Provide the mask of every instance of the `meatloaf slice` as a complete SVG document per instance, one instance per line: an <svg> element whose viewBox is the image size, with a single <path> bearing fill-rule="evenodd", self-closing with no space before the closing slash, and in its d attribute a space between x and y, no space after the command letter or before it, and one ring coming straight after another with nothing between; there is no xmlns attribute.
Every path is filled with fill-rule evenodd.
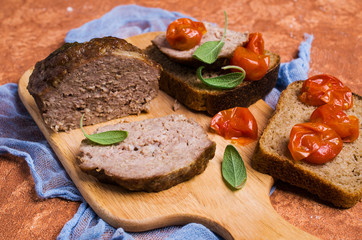
<svg viewBox="0 0 362 240"><path fill-rule="evenodd" d="M215 155L216 144L208 138L208 135L200 125L194 121L189 119L182 115L169 115L164 117L144 120L139 122L121 123L100 128L95 132L100 132L112 130L123 130L128 131L128 137L122 142L118 144L109 146L104 146L92 144L89 140L83 140L80 147L79 161L79 165L82 170L98 178L103 181L116 183L128 190L135 191L140 191L155 192L167 189L173 186L190 179L204 171L209 161Z"/></svg>
<svg viewBox="0 0 362 240"><path fill-rule="evenodd" d="M84 126L97 123L132 114L137 114L147 109L147 103L158 94L158 81L160 74L160 67L146 56L141 50L122 39L111 37L93 39L85 43L67 43L36 64L29 80L28 90L34 98L46 124L55 131L65 131L78 127L81 116L85 112Z"/></svg>

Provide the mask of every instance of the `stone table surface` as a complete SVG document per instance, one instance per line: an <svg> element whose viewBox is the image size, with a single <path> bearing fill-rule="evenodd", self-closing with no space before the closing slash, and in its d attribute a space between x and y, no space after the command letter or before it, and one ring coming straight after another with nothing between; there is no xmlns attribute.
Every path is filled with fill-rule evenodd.
<svg viewBox="0 0 362 240"><path fill-rule="evenodd" d="M224 20L223 9L228 12L228 28L237 31L263 32L266 48L280 54L283 62L289 61L297 56L299 43L304 40L304 33L314 34L309 75L328 73L339 78L355 92L362 96L361 66L362 54L362 2L358 0L318 0L314 1L292 0L247 0L243 1L227 0L192 0L186 1L164 0L117 0L88 1L74 0L39 0L35 1L25 0L1 0L0 17L0 84L17 83L22 74L39 60L44 58L57 48L62 45L66 34L70 29L78 27L91 20L98 18L118 5L133 4L149 7L157 7L172 11L178 11L202 20L223 24ZM80 203L56 198L44 200L38 198L34 188L34 182L24 159L8 155L0 155L0 239L55 239L64 225L76 212ZM277 187L271 198L271 203L278 213L290 223L309 233L322 239L358 239L362 231L361 214L362 207L361 202L349 209L339 209L321 201L304 191L284 183L277 182Z"/></svg>

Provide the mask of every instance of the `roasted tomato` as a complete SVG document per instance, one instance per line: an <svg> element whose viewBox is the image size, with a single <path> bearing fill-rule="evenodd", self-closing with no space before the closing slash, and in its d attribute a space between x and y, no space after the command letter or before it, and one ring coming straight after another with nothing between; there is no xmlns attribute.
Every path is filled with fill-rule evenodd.
<svg viewBox="0 0 362 240"><path fill-rule="evenodd" d="M168 26L166 34L166 38L171 47L178 50L187 50L192 48L199 44L203 35L207 32L206 28L202 22L197 22L187 18L181 18L174 21Z"/></svg>
<svg viewBox="0 0 362 240"><path fill-rule="evenodd" d="M354 116L349 116L344 112L340 106L333 105L329 104L325 104L317 108L312 114L310 118L310 122L316 122L323 123L327 125L336 131L338 135L342 138L343 142L352 142L356 140L359 136L359 119Z"/></svg>
<svg viewBox="0 0 362 240"><path fill-rule="evenodd" d="M309 105L318 106L328 103L340 106L345 110L351 108L353 105L353 101L352 94L351 90L340 81L340 80L333 76L325 74L316 75L309 78L303 83L301 96L299 94L299 99L304 103Z"/></svg>
<svg viewBox="0 0 362 240"><path fill-rule="evenodd" d="M235 65L240 67L244 69L246 73L245 80L255 81L261 79L266 73L268 69L270 60L269 56L264 55L264 41L262 37L261 33L251 33L249 36L249 40L248 44L244 47L240 46L236 48L230 61L230 65Z"/></svg>
<svg viewBox="0 0 362 240"><path fill-rule="evenodd" d="M289 142L288 147L294 160L298 161L300 160L304 160L311 163L318 164L322 164L326 162L330 161L342 150L343 144L342 140L338 134L331 128L324 124L320 123L314 123L309 122L305 123L297 124L291 130Z"/></svg>
<svg viewBox="0 0 362 240"><path fill-rule="evenodd" d="M219 134L227 139L231 139L235 140L238 144L244 145L249 143L257 139L258 135L258 128L257 123L254 117L248 108L239 107L235 107L230 109L221 111L214 116L211 121L211 128L215 130Z"/></svg>
<svg viewBox="0 0 362 240"><path fill-rule="evenodd" d="M246 48L253 52L257 54L262 55L264 54L264 41L261 33L251 33L249 36L249 41L246 46Z"/></svg>

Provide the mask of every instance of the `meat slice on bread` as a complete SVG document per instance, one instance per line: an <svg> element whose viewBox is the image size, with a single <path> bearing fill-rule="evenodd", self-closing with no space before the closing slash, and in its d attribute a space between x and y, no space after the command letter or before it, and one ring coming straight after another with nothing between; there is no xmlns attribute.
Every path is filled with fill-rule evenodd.
<svg viewBox="0 0 362 240"><path fill-rule="evenodd" d="M296 186L303 188L338 207L347 208L351 207L361 200L362 192L362 167L361 163L362 159L362 139L360 130L358 139L351 143L344 143L342 151L331 161L321 165L317 165L302 161L294 161L288 149L289 136L292 128L295 124L307 122L316 107L306 105L297 99L300 93L303 81L299 81L291 84L282 92L274 114L270 120L261 137L255 153L252 159L252 166L258 171L269 174L275 178L289 183ZM362 97L355 94L353 94L354 107L346 111L347 115L353 115L360 119L360 125L362 121Z"/></svg>
<svg viewBox="0 0 362 240"><path fill-rule="evenodd" d="M210 41L219 41L222 37L224 32L224 28L214 27L208 23L204 23L207 31L203 36L199 44L192 48L188 50L184 50L182 51L174 49L171 47L166 38L166 33L162 33L157 36L152 42L159 50L167 56L173 61L181 63L186 65L197 66L201 64L201 62L197 60L192 56L198 47L204 43ZM226 33L224 40L225 43L218 57L217 63L213 64L214 68L219 67L226 64L232 56L235 49L239 46L244 46L248 41L249 37L249 33L247 32L242 33L229 30Z"/></svg>
<svg viewBox="0 0 362 240"><path fill-rule="evenodd" d="M84 140L80 145L79 165L82 170L96 177L102 181L115 183L126 189L134 191L140 191L155 192L167 189L175 185L188 180L204 171L210 159L215 155L216 143L208 139L208 135L200 125L194 121L182 115L169 115L161 118L147 119L142 121L117 124L103 127L96 131L99 132L114 130L124 130L128 132L128 137L122 142L118 144L109 146L103 146L91 144L88 140Z"/></svg>
<svg viewBox="0 0 362 240"><path fill-rule="evenodd" d="M160 75L160 67L149 59L141 50L122 39L110 37L97 38L85 43L66 43L43 60L37 63L29 80L28 90L34 98L46 125L55 131L65 131L79 127L79 121L82 114L86 113L84 125L94 124L132 114L138 114L142 111L147 110L147 105L158 93L158 79Z"/></svg>

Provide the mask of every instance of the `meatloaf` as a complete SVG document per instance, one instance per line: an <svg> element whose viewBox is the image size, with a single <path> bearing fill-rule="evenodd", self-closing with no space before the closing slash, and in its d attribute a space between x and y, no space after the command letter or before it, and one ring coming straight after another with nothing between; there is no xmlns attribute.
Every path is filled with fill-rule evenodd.
<svg viewBox="0 0 362 240"><path fill-rule="evenodd" d="M208 138L207 134L199 124L183 115L169 115L161 118L147 119L142 121L125 123L120 123L99 128L96 132L100 132L112 130L124 130L128 132L128 137L122 142L115 145L107 146L95 145L86 139L82 141L80 148L79 161L79 165L82 170L96 177L101 181L110 182L118 184L124 188L133 191L140 191L155 192L167 189L173 186L190 179L204 171L209 161L215 155L216 144Z"/></svg>
<svg viewBox="0 0 362 240"><path fill-rule="evenodd" d="M81 115L85 112L84 125L89 125L132 114L138 114L146 110L148 104L158 93L158 81L160 74L160 67L143 54L142 50L122 39L110 37L96 38L84 43L67 43L52 53L42 61L37 62L29 80L28 91L34 98L46 125L55 131L65 131L79 127Z"/></svg>

